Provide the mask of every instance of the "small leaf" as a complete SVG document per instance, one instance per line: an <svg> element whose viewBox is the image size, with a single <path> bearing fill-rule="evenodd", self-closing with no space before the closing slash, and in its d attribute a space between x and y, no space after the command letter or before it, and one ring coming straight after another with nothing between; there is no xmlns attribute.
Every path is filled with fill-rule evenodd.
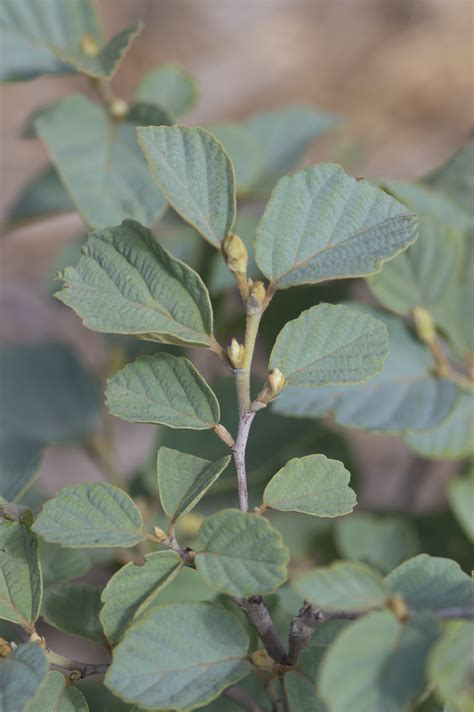
<svg viewBox="0 0 474 712"><path fill-rule="evenodd" d="M83 581L66 585L49 591L45 598L41 612L41 616L52 626L62 631L100 643L104 643L104 635L99 618L99 614L101 607L101 589L91 586Z"/></svg>
<svg viewBox="0 0 474 712"><path fill-rule="evenodd" d="M474 467L472 467L465 475L455 477L449 482L448 489L448 495L451 508L456 518L463 529L467 537L474 543L474 519L472 516L472 504L474 501Z"/></svg>
<svg viewBox="0 0 474 712"><path fill-rule="evenodd" d="M439 626L434 618L423 615L414 617L406 624L400 623L390 612L375 612L357 621L345 629L330 648L322 664L320 679L320 693L332 712L346 712L350 710L365 710L389 712L401 712L425 688L425 661L431 647L439 635Z"/></svg>
<svg viewBox="0 0 474 712"><path fill-rule="evenodd" d="M179 67L173 64L161 64L144 76L139 85L135 95L136 100L157 105L166 111L174 118L190 111L196 104L198 97L198 88L193 78Z"/></svg>
<svg viewBox="0 0 474 712"><path fill-rule="evenodd" d="M474 141L471 140L451 157L447 162L424 178L423 182L436 189L441 191L447 195L464 210L474 218L474 212L472 198L474 190Z"/></svg>
<svg viewBox="0 0 474 712"><path fill-rule="evenodd" d="M337 115L315 110L311 107L294 105L285 107L270 111L257 114L247 121L245 128L256 141L263 156L262 174L258 186L259 191L265 194L271 189L278 178L296 165L314 140L322 134L340 124L341 119Z"/></svg>
<svg viewBox="0 0 474 712"><path fill-rule="evenodd" d="M16 514L12 514L6 505L0 505L0 618L8 620L21 625L27 630L31 631L34 623L38 619L42 597L42 583L41 572L38 557L38 546L36 538L31 532L32 516L31 510L22 508Z"/></svg>
<svg viewBox="0 0 474 712"><path fill-rule="evenodd" d="M2 703L2 712L24 712L28 704L35 696L46 677L48 672L48 661L41 647L36 643L31 642L19 646L6 658L0 660L0 699Z"/></svg>
<svg viewBox="0 0 474 712"><path fill-rule="evenodd" d="M47 217L60 213L74 211L75 207L65 189L54 167L50 166L43 169L26 184L8 212L7 219L11 224L25 220Z"/></svg>
<svg viewBox="0 0 474 712"><path fill-rule="evenodd" d="M201 128L187 128L179 126L167 127L150 127L137 128L138 139L149 165L150 171L172 207L210 243L219 248L221 243L231 230L235 219L235 180L233 167L221 144L208 132Z"/></svg>
<svg viewBox="0 0 474 712"><path fill-rule="evenodd" d="M398 517L382 517L367 513L361 513L347 517L337 522L335 531L337 547L341 555L345 558L361 561L377 568L381 573L386 574L403 561L419 553L420 546L415 529L406 521Z"/></svg>
<svg viewBox="0 0 474 712"><path fill-rule="evenodd" d="M174 523L181 517L193 509L225 469L231 460L231 456L223 457L213 462L165 447L161 447L158 452L157 465L157 473L161 504L170 521Z"/></svg>
<svg viewBox="0 0 474 712"><path fill-rule="evenodd" d="M102 593L103 608L100 613L100 620L109 641L114 644L118 642L137 612L142 613L155 599L161 590L165 587L175 578L182 568L182 561L178 554L171 551L163 551L145 555L143 565L137 565L132 562L128 563L111 578Z"/></svg>
<svg viewBox="0 0 474 712"><path fill-rule="evenodd" d="M472 687L472 676L474 668L474 622L463 622L450 628L436 644L431 652L428 662L428 676L432 684L445 702L450 704L454 712L471 712L474 704L474 695Z"/></svg>
<svg viewBox="0 0 474 712"><path fill-rule="evenodd" d="M404 436L404 442L416 452L426 457L434 459L462 459L474 453L474 439L472 435L472 415L474 407L474 398L471 393L460 392L454 407L446 418L434 428L424 431L409 431Z"/></svg>
<svg viewBox="0 0 474 712"><path fill-rule="evenodd" d="M220 414L218 402L213 392L199 373L188 359L181 357L174 357L164 352L150 356L144 356L129 364L110 379L106 390L107 406L113 415L132 422L160 423L175 428L189 428L199 430L214 427L219 421Z"/></svg>
<svg viewBox="0 0 474 712"><path fill-rule="evenodd" d="M163 343L211 346L213 322L212 310L207 289L198 274L159 245L149 229L132 220L126 220L120 225L91 233L83 249L83 254L77 267L66 268L63 277L65 284L61 292L56 294L57 298L72 308L83 320L86 326L96 331L132 335Z"/></svg>
<svg viewBox="0 0 474 712"><path fill-rule="evenodd" d="M288 550L283 544L279 533L271 526L267 520L259 515L240 512L232 509L225 509L207 518L201 527L196 545L197 554L195 560L197 569L209 585L221 592L241 597L262 593L270 593L285 582L287 576Z"/></svg>
<svg viewBox="0 0 474 712"><path fill-rule="evenodd" d="M389 591L383 580L374 570L363 564L352 562L339 561L328 567L320 567L301 577L295 583L296 590L313 605L327 611L349 610L354 611L363 611L382 606L389 596Z"/></svg>
<svg viewBox="0 0 474 712"><path fill-rule="evenodd" d="M296 319L289 322L284 326L277 338L270 357L269 369L280 368L289 385L319 386L325 384L348 383L367 380L381 370L387 353L387 331L385 325L369 315L350 309L343 305L320 304L305 311Z"/></svg>
<svg viewBox="0 0 474 712"><path fill-rule="evenodd" d="M322 517L335 517L350 513L356 504L356 496L354 492L348 485L350 478L350 474L339 461L327 459L324 455L317 454L304 457L291 459L284 467L275 474L266 487L263 500L266 505L275 509L285 511L296 511Z"/></svg>
<svg viewBox="0 0 474 712"><path fill-rule="evenodd" d="M104 108L90 101L82 95L73 95L62 99L40 113L35 122L35 130L45 145L65 187L87 225L98 228L116 225L126 218L133 218L145 225L153 225L166 209L165 200L150 178L146 163L137 144L135 129L136 125L133 121L112 122Z"/></svg>
<svg viewBox="0 0 474 712"><path fill-rule="evenodd" d="M68 685L66 679L63 674L57 671L50 671L45 680L42 684L39 691L33 700L27 707L28 712L42 711L61 712L89 712L89 708L83 694L80 690L73 686Z"/></svg>
<svg viewBox="0 0 474 712"><path fill-rule="evenodd" d="M276 288L282 289L301 284L312 284L331 279L362 276L377 272L385 261L394 257L416 240L416 219L406 208L382 191L364 180L358 181L344 173L336 164L321 164L279 179L258 227L256 245L256 261L263 274L270 279Z"/></svg>
<svg viewBox="0 0 474 712"><path fill-rule="evenodd" d="M250 672L250 667L246 659L248 640L246 633L236 618L224 609L208 603L182 603L156 607L133 624L115 650L112 663L106 675L105 684L116 694L126 701L148 708L184 710L202 706L219 696L223 689L233 684Z"/></svg>
<svg viewBox="0 0 474 712"><path fill-rule="evenodd" d="M9 434L0 427L0 496L9 501L16 501L22 497L35 480L41 465L44 446L43 442L26 438L20 435Z"/></svg>
<svg viewBox="0 0 474 712"><path fill-rule="evenodd" d="M56 497L46 502L41 512L34 523L33 530L47 541L61 544L66 547L131 547L144 539L141 529L143 525L141 514L130 497L123 491L107 483L82 483L62 489Z"/></svg>
<svg viewBox="0 0 474 712"><path fill-rule="evenodd" d="M426 554L421 554L403 563L391 572L385 580L392 594L401 594L409 607L415 610L424 610L435 611L445 608L469 606L474 607L474 580L464 573L456 562L449 559L438 557L432 557Z"/></svg>
<svg viewBox="0 0 474 712"><path fill-rule="evenodd" d="M258 143L251 133L242 126L234 123L222 123L208 126L207 128L222 144L233 164L235 169L236 189L238 195L244 195L249 192L261 173L263 162L263 153Z"/></svg>
<svg viewBox="0 0 474 712"><path fill-rule="evenodd" d="M3 347L0 351L0 369L2 373L2 402L0 419L2 431L9 435L14 435L41 442L51 442L68 443L82 441L94 431L99 422L101 405L97 384L90 374L83 368L70 348L59 342L41 342L33 344L14 344ZM34 461L34 445L31 454Z"/></svg>

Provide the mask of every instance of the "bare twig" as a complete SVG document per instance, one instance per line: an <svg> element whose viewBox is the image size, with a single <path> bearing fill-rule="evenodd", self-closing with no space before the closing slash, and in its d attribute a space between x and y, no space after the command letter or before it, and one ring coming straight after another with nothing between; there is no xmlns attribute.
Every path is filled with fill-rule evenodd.
<svg viewBox="0 0 474 712"><path fill-rule="evenodd" d="M45 652L50 664L54 666L73 673L77 673L77 677L83 678L97 674L104 674L107 670L109 666L109 663L85 663L74 660L61 655L47 648Z"/></svg>
<svg viewBox="0 0 474 712"><path fill-rule="evenodd" d="M263 707L251 698L251 697L243 687L239 685L235 685L224 690L224 695L226 696L242 708L248 712L265 712Z"/></svg>
<svg viewBox="0 0 474 712"><path fill-rule="evenodd" d="M261 595L256 595L245 599L234 599L237 604L242 608L253 625L257 632L268 653L275 662L282 665L288 665L288 657L285 647L280 638L272 620L267 607Z"/></svg>
<svg viewBox="0 0 474 712"><path fill-rule="evenodd" d="M247 512L249 508L248 501L247 481L245 455L247 442L250 428L256 412L242 411L240 414L238 435L232 450L236 470L238 487L239 505L242 511Z"/></svg>

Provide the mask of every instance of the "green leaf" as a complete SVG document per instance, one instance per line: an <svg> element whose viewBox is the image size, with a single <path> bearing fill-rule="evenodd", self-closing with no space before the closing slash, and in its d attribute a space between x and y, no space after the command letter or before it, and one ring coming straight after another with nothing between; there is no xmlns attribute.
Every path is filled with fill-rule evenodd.
<svg viewBox="0 0 474 712"><path fill-rule="evenodd" d="M320 693L332 712L346 712L350 710L359 710L391 712L401 712L425 688L425 661L431 647L439 635L439 627L435 619L429 616L415 616L407 624L400 623L390 612L375 612L348 626L338 637L329 650L322 664L320 679Z"/></svg>
<svg viewBox="0 0 474 712"><path fill-rule="evenodd" d="M416 307L424 307L430 309L444 299L446 292L454 282L454 277L460 268L461 254L461 244L459 234L449 229L442 223L427 219L422 219L419 226L419 237L414 244L392 261L387 263L379 273L369 278L368 282L371 289L385 307L401 314L407 314Z"/></svg>
<svg viewBox="0 0 474 712"><path fill-rule="evenodd" d="M157 465L157 473L160 498L163 509L173 524L181 517L193 509L225 469L231 460L231 456L225 456L214 462L209 461L195 456L165 447L161 447L158 452Z"/></svg>
<svg viewBox="0 0 474 712"><path fill-rule="evenodd" d="M313 635L309 643L300 656L296 670L286 673L284 677L284 685L290 709L299 712L326 712L326 708L320 697L318 687L318 679L320 667L325 654L339 634L348 626L347 621L333 620L318 626L317 634Z"/></svg>
<svg viewBox="0 0 474 712"><path fill-rule="evenodd" d="M91 586L84 582L78 582L50 590L46 595L40 615L52 626L64 632L104 644L104 635L99 618L99 614L101 607L101 589Z"/></svg>
<svg viewBox="0 0 474 712"><path fill-rule="evenodd" d="M472 197L474 192L474 141L471 140L451 157L446 163L424 178L423 181L435 189L439 190L448 195L460 208L464 210L474 218L474 213Z"/></svg>
<svg viewBox="0 0 474 712"><path fill-rule="evenodd" d="M34 523L33 530L47 541L60 544L66 547L131 547L143 540L142 528L143 524L141 514L131 498L123 491L107 483L81 483L62 489L56 497L46 502L41 512Z"/></svg>
<svg viewBox="0 0 474 712"><path fill-rule="evenodd" d="M175 428L189 428L197 430L211 428L218 424L220 415L219 404L212 390L189 360L183 357L175 357L164 352L150 356L143 356L117 373L109 380L106 392L108 409L113 415L132 422L160 423Z"/></svg>
<svg viewBox="0 0 474 712"><path fill-rule="evenodd" d="M50 711L53 712L89 712L89 708L82 692L75 687L67 684L67 681L63 674L57 671L49 672L38 693L33 700L27 707L28 712Z"/></svg>
<svg viewBox="0 0 474 712"><path fill-rule="evenodd" d="M449 482L448 489L448 496L450 505L453 512L460 525L471 542L474 542L474 519L472 516L472 504L474 501L474 467L471 467L469 471L464 475L455 477Z"/></svg>
<svg viewBox="0 0 474 712"><path fill-rule="evenodd" d="M65 549L58 545L41 540L39 542L39 556L43 578L44 587L47 588L61 584L78 577L85 573L93 566L93 561L89 551L82 549Z"/></svg>
<svg viewBox="0 0 474 712"><path fill-rule="evenodd" d="M429 430L417 432L409 431L404 436L405 443L416 452L426 457L434 459L460 459L468 456L474 452L474 439L472 433L472 417L474 406L474 398L472 394L465 392L460 392L455 405L446 419L441 422L438 426Z"/></svg>
<svg viewBox="0 0 474 712"><path fill-rule="evenodd" d="M464 573L456 562L449 559L438 557L432 557L426 554L421 554L403 563L391 572L385 580L392 594L401 594L409 608L416 610L424 610L435 611L445 608L469 606L474 606L474 580Z"/></svg>
<svg viewBox="0 0 474 712"><path fill-rule="evenodd" d="M151 179L136 140L135 123L127 120L112 123L104 109L81 95L73 95L62 99L41 113L35 121L35 130L45 144L62 181L86 224L98 228L117 224L126 218L133 218L146 225L152 225L165 211L166 203Z"/></svg>
<svg viewBox="0 0 474 712"><path fill-rule="evenodd" d="M236 618L224 609L208 603L184 603L161 606L153 609L131 627L115 650L112 663L106 675L105 683L112 691L126 701L150 708L192 709L201 706L215 698L227 687L238 681L251 670L246 658L248 642L246 633Z"/></svg>
<svg viewBox="0 0 474 712"><path fill-rule="evenodd" d="M193 78L179 67L173 64L161 64L144 76L137 89L135 96L137 100L151 104L155 104L166 111L174 118L190 111L196 104L199 92L196 84Z"/></svg>
<svg viewBox="0 0 474 712"><path fill-rule="evenodd" d="M44 446L43 442L8 433L0 427L0 496L9 501L18 501L34 482L40 468Z"/></svg>
<svg viewBox="0 0 474 712"><path fill-rule="evenodd" d="M38 546L36 538L31 532L32 516L31 510L25 508L13 509L8 505L0 505L0 618L8 620L18 624L31 631L40 611L42 596L42 583L41 572L38 557Z"/></svg>
<svg viewBox="0 0 474 712"><path fill-rule="evenodd" d="M359 181L349 176L336 164L321 164L279 179L258 226L256 244L256 261L263 274L270 279L275 288L282 289L306 283L312 284L331 279L362 276L377 272L385 261L394 257L416 240L416 219L406 208L382 191L363 180Z"/></svg>
<svg viewBox="0 0 474 712"><path fill-rule="evenodd" d="M383 580L374 570L363 564L352 562L337 562L331 566L318 568L299 578L295 583L296 590L310 603L324 610L331 611L347 610L354 611L365 611L375 607L383 606L388 597L389 591Z"/></svg>
<svg viewBox="0 0 474 712"><path fill-rule="evenodd" d="M159 245L149 229L132 220L126 220L120 225L91 233L83 250L83 254L77 267L66 268L63 277L66 286L56 296L63 302L74 309L88 327L96 331L132 335L158 342L185 345L189 344L209 347L214 343L212 334L213 322L212 309L207 289L198 274Z"/></svg>
<svg viewBox="0 0 474 712"><path fill-rule="evenodd" d="M24 712L27 705L34 697L48 674L48 663L42 648L36 643L31 642L17 647L7 658L0 659L0 699L2 703L2 712Z"/></svg>
<svg viewBox="0 0 474 712"><path fill-rule="evenodd" d="M156 598L160 591L170 583L175 578L182 568L182 561L178 554L172 551L163 551L145 555L143 564L138 565L131 562L122 567L109 581L102 593L103 607L100 614L100 620L107 637L111 643L115 644L120 640L129 624L137 613L142 613Z"/></svg>
<svg viewBox="0 0 474 712"><path fill-rule="evenodd" d="M257 141L248 130L239 124L233 123L222 123L209 125L207 129L220 141L232 162L235 169L236 190L238 195L244 195L248 193L257 180L261 173L263 162L263 152Z"/></svg>
<svg viewBox="0 0 474 712"><path fill-rule="evenodd" d="M472 686L472 678L474 667L474 622L463 622L448 629L447 633L435 644L428 661L428 675L432 684L444 701L452 706L453 712L472 712L474 701L474 694Z"/></svg>
<svg viewBox="0 0 474 712"><path fill-rule="evenodd" d="M41 342L32 344L14 344L3 347L0 351L0 369L2 373L1 407L0 424L4 433L42 442L68 443L82 441L93 432L99 423L100 413L100 398L96 381L84 369L68 346L59 342ZM36 462L34 445L31 454L32 459Z"/></svg>
<svg viewBox="0 0 474 712"><path fill-rule="evenodd" d="M101 28L91 0L77 0L73 3L62 0L43 0L39 6L32 0L23 0L22 10L18 13L18 6L15 0L5 0L1 5L0 23L2 51L2 80L16 81L34 78L45 73L61 74L71 72L71 67L90 76L98 78L110 78L116 70L124 54L134 38L142 28L138 23L122 31L103 46ZM85 42L96 50L85 52Z"/></svg>
<svg viewBox="0 0 474 712"><path fill-rule="evenodd" d="M299 458L291 459L285 466L276 473L265 488L263 499L264 504L275 509L285 511L295 511L322 517L335 517L350 513L356 504L356 494L348 485L350 478L350 474L344 467L343 463L335 460L331 460L321 454L317 454Z"/></svg>
<svg viewBox="0 0 474 712"><path fill-rule="evenodd" d="M258 186L259 190L265 193L269 191L279 177L294 167L300 160L314 139L341 123L341 119L337 115L315 110L308 106L293 105L257 114L247 121L245 127L257 142L263 155L262 175Z"/></svg>
<svg viewBox="0 0 474 712"><path fill-rule="evenodd" d="M269 523L265 518L259 515L240 512L233 509L224 509L206 519L201 527L196 545L197 554L195 560L197 569L207 583L218 591L240 597L245 597L252 594L269 593L275 590L287 580L288 550L283 544L280 534Z"/></svg>
<svg viewBox="0 0 474 712"><path fill-rule="evenodd" d="M403 561L419 553L420 545L415 530L408 522L398 517L382 517L367 513L360 513L343 519L337 522L335 531L337 547L341 555L345 558L361 561L377 568L381 573L386 574Z"/></svg>
<svg viewBox="0 0 474 712"><path fill-rule="evenodd" d="M75 211L75 207L65 189L54 167L43 169L26 184L8 212L7 220L10 224L30 219L37 219L50 216L58 213Z"/></svg>
<svg viewBox="0 0 474 712"><path fill-rule="evenodd" d="M279 367L289 385L320 386L326 384L348 383L367 380L381 370L387 353L387 331L385 325L371 316L351 309L343 305L320 304L305 311L296 319L289 322L284 326L277 338L270 357L270 370Z"/></svg>
<svg viewBox="0 0 474 712"><path fill-rule="evenodd" d="M433 359L427 348L416 339L404 323L397 317L387 315L380 311L368 311L386 324L388 332L388 354L383 370L367 383L343 386L330 386L313 389L302 387L287 387L272 407L279 413L303 417L320 417L330 412L339 424L350 427L356 427L377 432L399 432L409 428L416 429L432 428L448 416L456 402L457 390L453 383L445 379L439 379L432 374Z"/></svg>
<svg viewBox="0 0 474 712"><path fill-rule="evenodd" d="M206 239L217 248L232 229L235 218L235 180L233 167L221 144L207 131L201 128L187 128L179 126L167 127L150 127L137 128L138 140L148 162L151 173L169 202L176 211Z"/></svg>

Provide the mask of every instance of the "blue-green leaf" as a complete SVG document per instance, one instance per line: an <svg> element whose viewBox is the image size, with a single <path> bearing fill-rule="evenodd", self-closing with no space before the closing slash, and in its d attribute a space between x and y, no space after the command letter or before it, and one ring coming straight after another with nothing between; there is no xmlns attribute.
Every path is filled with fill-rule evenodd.
<svg viewBox="0 0 474 712"><path fill-rule="evenodd" d="M144 76L137 89L135 96L137 100L157 105L166 111L174 118L190 111L196 103L198 98L198 88L193 78L178 66L173 64L161 64Z"/></svg>

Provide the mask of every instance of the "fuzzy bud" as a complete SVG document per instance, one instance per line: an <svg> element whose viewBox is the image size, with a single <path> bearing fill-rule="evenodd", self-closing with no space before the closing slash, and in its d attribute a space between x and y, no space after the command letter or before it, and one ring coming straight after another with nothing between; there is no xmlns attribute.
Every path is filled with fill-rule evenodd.
<svg viewBox="0 0 474 712"><path fill-rule="evenodd" d="M154 533L158 541L158 542L162 542L166 540L167 539L167 535L166 534L162 529L158 527L154 527Z"/></svg>
<svg viewBox="0 0 474 712"><path fill-rule="evenodd" d="M262 305L264 301L266 294L266 290L263 281L255 281L250 286L250 295L254 296Z"/></svg>
<svg viewBox="0 0 474 712"><path fill-rule="evenodd" d="M122 99L118 98L119 99L114 99L111 103L109 107L109 112L111 117L118 120L123 119L127 116L129 109L127 102Z"/></svg>
<svg viewBox="0 0 474 712"><path fill-rule="evenodd" d="M286 383L286 380L280 369L274 368L269 374L267 379L270 389L272 393L276 394L283 388Z"/></svg>
<svg viewBox="0 0 474 712"><path fill-rule="evenodd" d="M232 337L231 345L228 347L227 352L230 360L234 368L240 368L242 365L244 357L244 346L238 343L236 339Z"/></svg>
<svg viewBox="0 0 474 712"><path fill-rule="evenodd" d="M225 260L228 267L232 272L246 274L248 261L248 254L245 245L240 237L236 234L230 233L224 240L222 244L222 248Z"/></svg>
<svg viewBox="0 0 474 712"><path fill-rule="evenodd" d="M426 309L422 307L417 307L413 309L413 316L417 333L421 340L427 344L432 344L436 338L436 329L430 312Z"/></svg>
<svg viewBox="0 0 474 712"><path fill-rule="evenodd" d="M80 46L81 50L84 54L88 56L93 57L98 55L100 51L99 47L94 37L89 33L85 33L81 39Z"/></svg>

